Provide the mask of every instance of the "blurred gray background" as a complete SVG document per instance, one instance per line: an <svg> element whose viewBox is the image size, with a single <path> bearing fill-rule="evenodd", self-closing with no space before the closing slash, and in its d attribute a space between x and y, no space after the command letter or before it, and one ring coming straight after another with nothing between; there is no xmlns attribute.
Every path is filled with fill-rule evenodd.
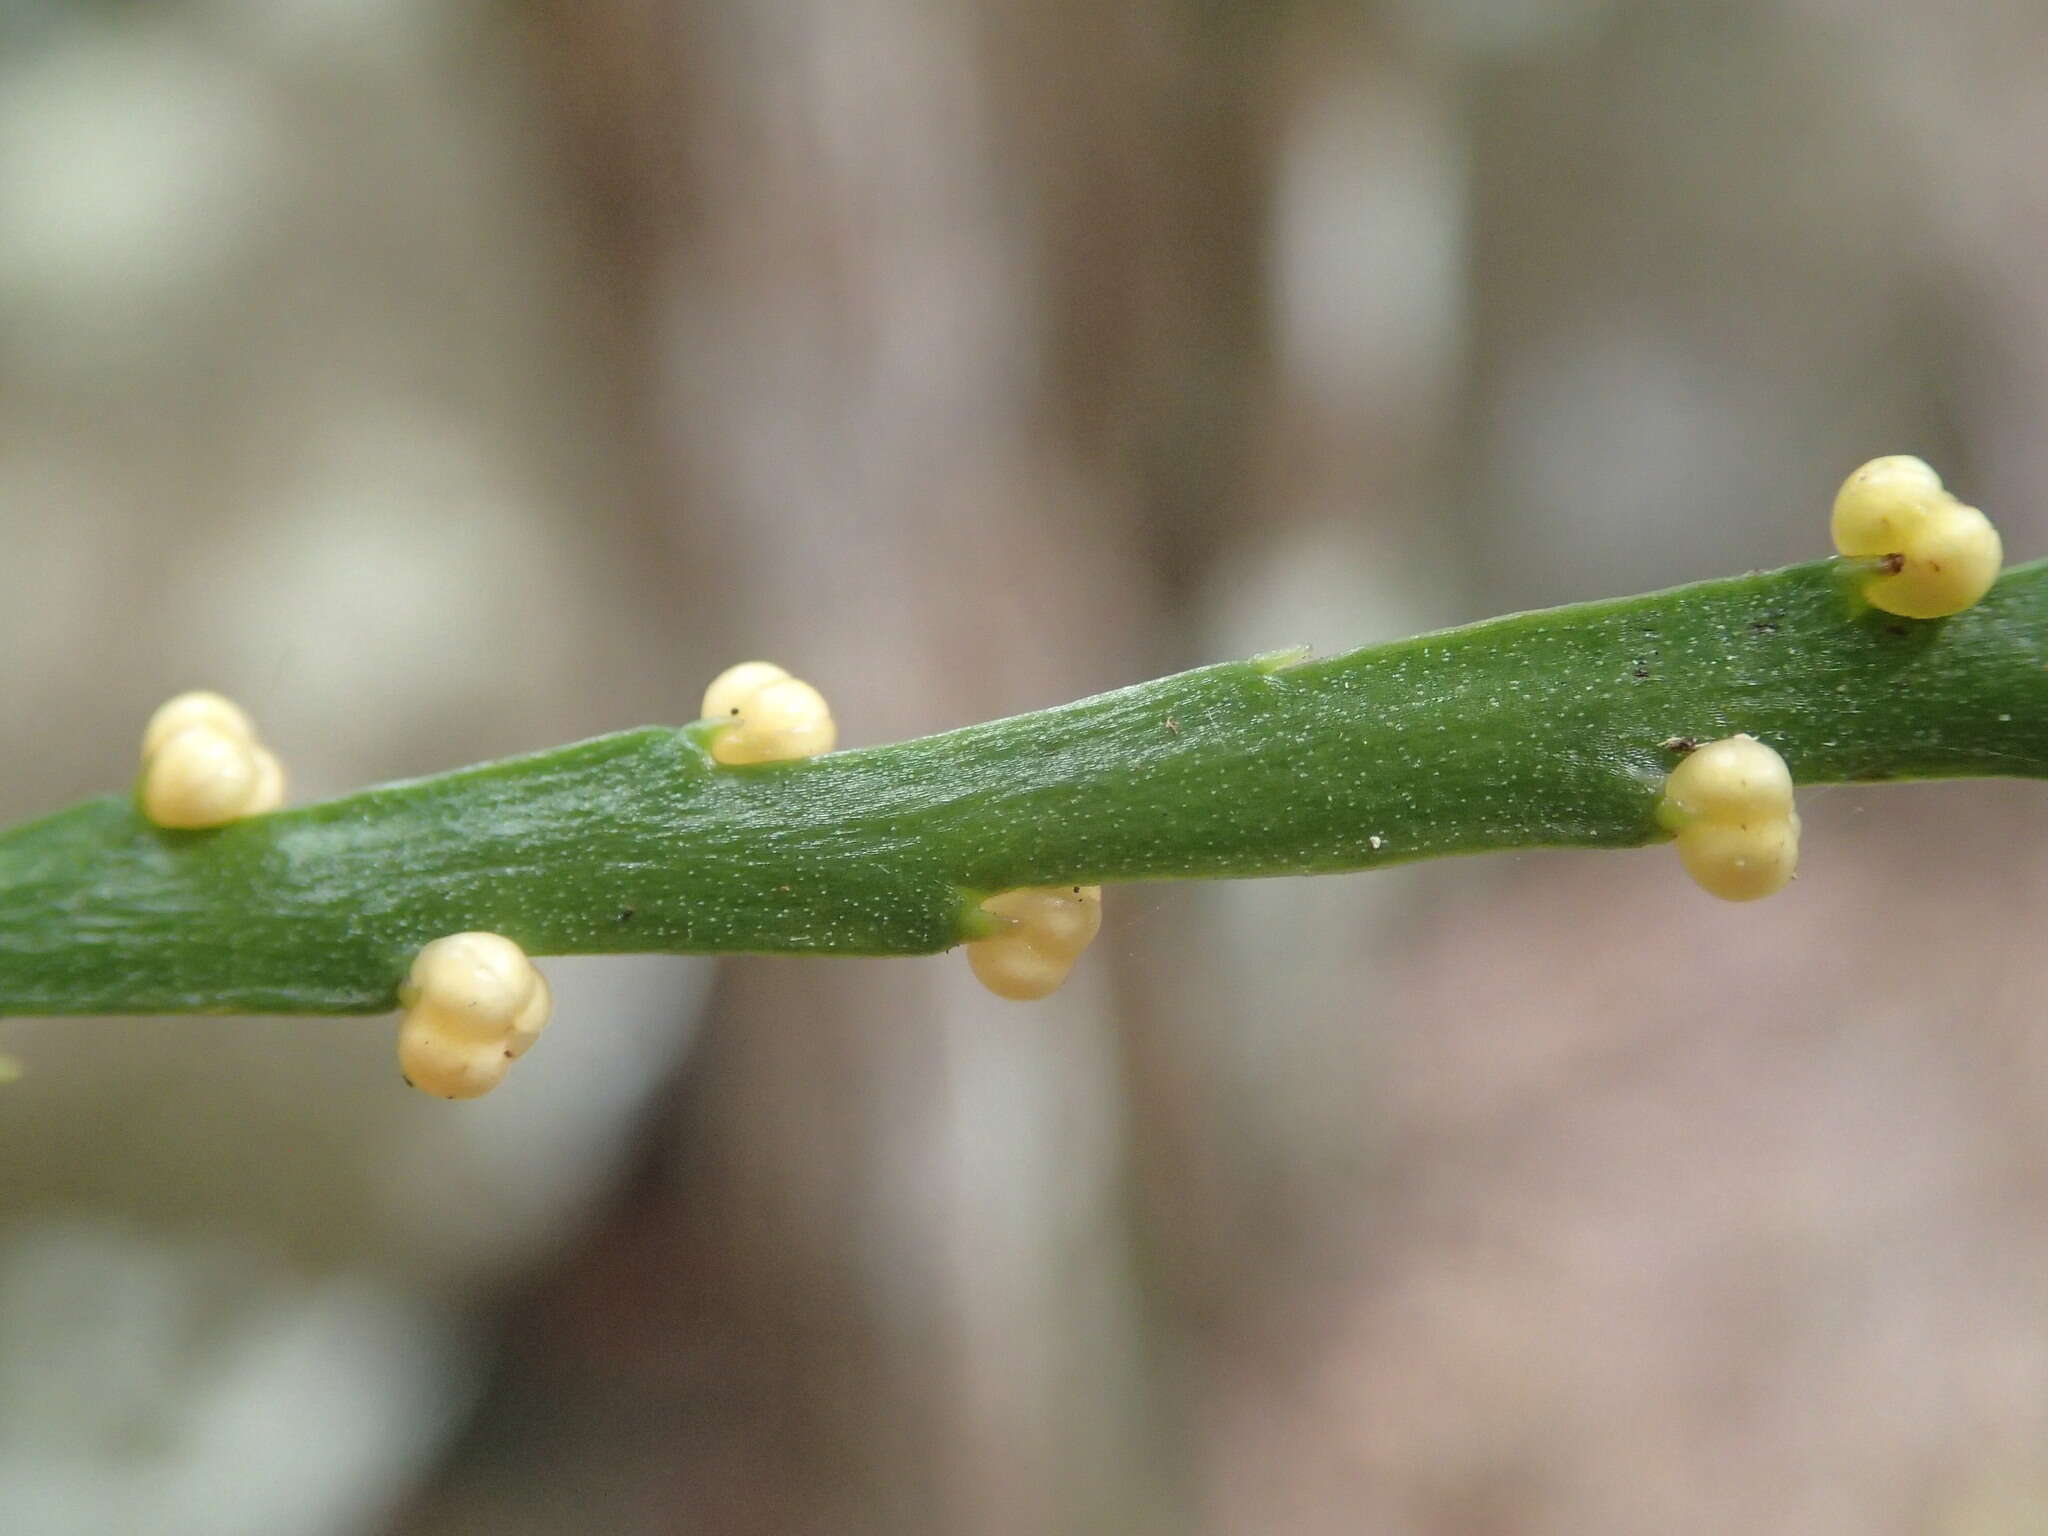
<svg viewBox="0 0 2048 1536"><path fill-rule="evenodd" d="M1047 704L1196 663L1302 642L1330 651L1436 624L1819 555L1834 484L1874 453L1922 452L2029 557L2048 543L2048 13L2034 0L1945 8L1849 0L531 0L0 0L0 809L14 820L126 782L146 712L180 687L219 686L251 707L306 798L635 723L687 720L715 670L762 653L820 684L856 746ZM1664 852L1503 858L1313 882L1111 889L1104 938L1053 1002L1024 1009L982 995L957 956L894 962L558 961L555 1026L499 1095L453 1108L403 1089L387 1020L7 1022L28 1077L0 1093L0 1531L214 1536L1099 1533L1983 1533L2048 1531L2048 953L2032 929L2048 875L2039 790L1989 785L1811 793L1803 880L1765 908L1719 907Z"/></svg>

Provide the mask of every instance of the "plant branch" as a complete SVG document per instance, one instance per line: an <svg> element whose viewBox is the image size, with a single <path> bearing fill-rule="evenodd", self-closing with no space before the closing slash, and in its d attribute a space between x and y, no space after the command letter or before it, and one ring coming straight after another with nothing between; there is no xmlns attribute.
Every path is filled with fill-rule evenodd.
<svg viewBox="0 0 2048 1536"><path fill-rule="evenodd" d="M1778 748L1801 783L2048 773L2048 561L2012 570L1975 608L1948 620L1909 623L1862 606L1842 562L1825 561L1630 598L1523 614L1317 661L1256 660L1208 667L1040 712L884 747L745 769L711 764L702 726L639 729L198 832L168 832L144 821L129 798L102 798L0 834L0 1014L387 1011L414 952L434 937L471 928L504 933L532 953L711 952L860 955L933 953L981 933L980 897L1018 885L1337 872L1450 854L1557 846L1623 847L1665 839L1653 810L1682 741L1748 731Z"/></svg>

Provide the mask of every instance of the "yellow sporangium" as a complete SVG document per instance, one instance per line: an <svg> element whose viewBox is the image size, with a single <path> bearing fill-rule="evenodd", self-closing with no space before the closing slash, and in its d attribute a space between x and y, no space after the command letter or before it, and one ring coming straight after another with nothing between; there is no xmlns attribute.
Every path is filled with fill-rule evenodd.
<svg viewBox="0 0 2048 1536"><path fill-rule="evenodd" d="M1844 556L1882 562L1862 590L1876 608L1907 618L1928 619L1958 614L1978 602L1996 580L2002 564L2002 543L1996 529L1980 510L1959 503L1925 462L1906 454L1873 459L1851 474L1838 492L1832 515L1832 534L1837 551Z"/></svg>
<svg viewBox="0 0 2048 1536"><path fill-rule="evenodd" d="M710 738L709 749L714 760L724 765L735 766L801 759L831 751L836 743L836 727L825 699L815 688L771 662L748 661L725 670L707 687L702 706L702 718L723 722Z"/></svg>
<svg viewBox="0 0 2048 1536"><path fill-rule="evenodd" d="M548 1021L553 1001L545 979L517 943L491 932L466 932L437 939L421 949L399 994L404 1008L398 1043L399 1064L407 1082L425 1092L450 1100L478 1098L502 1082L512 1062L526 1053Z"/></svg>
<svg viewBox="0 0 2048 1536"><path fill-rule="evenodd" d="M277 809L284 802L284 773L278 760L258 739L248 714L218 693L195 691L176 696L154 712L143 734L140 800L145 815L159 826L187 830L209 828Z"/></svg>
<svg viewBox="0 0 2048 1536"><path fill-rule="evenodd" d="M1001 921L1000 932L966 944L970 965L976 978L995 995L1012 1000L1035 1000L1049 995L1063 983L1077 958L1095 938L1101 926L1101 887L1077 885L1013 889L983 900L980 909Z"/></svg>
<svg viewBox="0 0 2048 1536"><path fill-rule="evenodd" d="M1754 900L1780 891L1796 871L1800 829L1790 772L1779 752L1745 733L1697 746L1669 775L1657 812L1659 823L1675 833L1682 864L1694 881L1711 894L1730 901Z"/></svg>
<svg viewBox="0 0 2048 1536"><path fill-rule="evenodd" d="M174 734L195 725L209 725L227 734L249 740L256 739L255 727L247 713L232 701L215 692L199 690L178 694L156 709L145 728L140 754L145 762Z"/></svg>

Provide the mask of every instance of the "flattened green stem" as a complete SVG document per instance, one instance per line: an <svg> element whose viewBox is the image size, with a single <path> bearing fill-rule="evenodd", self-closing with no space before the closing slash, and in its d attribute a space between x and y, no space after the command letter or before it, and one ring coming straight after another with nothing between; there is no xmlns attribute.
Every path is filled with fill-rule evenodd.
<svg viewBox="0 0 2048 1536"><path fill-rule="evenodd" d="M0 835L0 1014L160 1011L345 1013L389 1010L412 955L431 938L470 928L501 932L535 954L741 951L822 955L925 954L974 936L981 895L1021 885L1336 872L1443 855L1552 846L1632 846L1665 838L1655 809L1678 742L1748 731L1780 750L1801 783L2048 773L2048 562L2012 570L1978 607L1948 620L1912 623L1864 608L1839 562L1821 562L1638 597L1530 613L1297 665L1284 656L1213 666L1048 710L890 746L756 768L717 768L705 757L700 727L640 729L191 834L152 828L125 798L95 800Z"/></svg>

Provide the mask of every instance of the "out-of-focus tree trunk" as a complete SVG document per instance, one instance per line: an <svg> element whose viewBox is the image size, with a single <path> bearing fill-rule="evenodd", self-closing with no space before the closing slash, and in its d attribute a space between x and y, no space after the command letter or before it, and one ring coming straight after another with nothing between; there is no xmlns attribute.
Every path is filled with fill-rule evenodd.
<svg viewBox="0 0 2048 1536"><path fill-rule="evenodd" d="M1230 8L1007 3L954 10L892 0L555 6L534 38L569 101L571 159L590 194L589 216L632 254L611 294L620 365L640 393L641 447L664 506L678 603L701 605L726 656L770 654L820 683L852 745L1013 711L1134 680L1185 658L1162 621L1162 597L1187 591L1225 536L1221 509L1241 503L1259 414L1264 128L1259 57L1271 19ZM1122 1045L1109 1028L1121 959L1113 912L1100 962L1039 1011L998 1003L975 988L961 963L736 966L729 968L678 1133L614 1229L611 1241L551 1293L550 1308L586 1309L579 1283L624 1268L642 1279L623 1295L615 1287L514 1367L508 1394L544 1397L550 1370L590 1370L613 1330L664 1342L607 1363L611 1388L597 1404L574 1393L537 1418L531 1454L549 1464L611 1468L617 1478L579 1479L578 1514L594 1528L1026 1532L1183 1529L1174 1474L1182 1430L1146 1364L1152 1344L1127 1186ZM494 1529L553 1529L535 1506L510 1499ZM673 1494L672 1520L632 1514L649 1486Z"/></svg>

